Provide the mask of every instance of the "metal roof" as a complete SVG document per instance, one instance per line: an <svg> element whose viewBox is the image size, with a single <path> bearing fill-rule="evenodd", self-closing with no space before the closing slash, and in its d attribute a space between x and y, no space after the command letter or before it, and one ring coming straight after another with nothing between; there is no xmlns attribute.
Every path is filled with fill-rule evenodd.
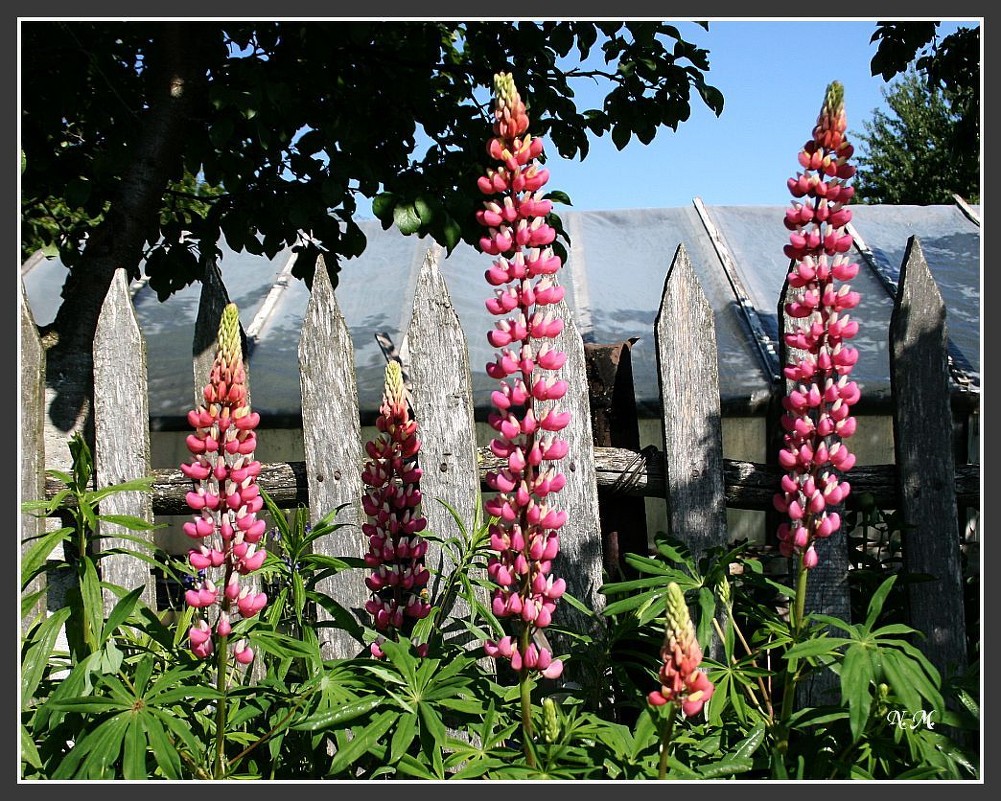
<svg viewBox="0 0 1001 801"><path fill-rule="evenodd" d="M573 244L559 279L567 289L567 300L585 342L610 343L639 336L631 351L637 403L641 416L660 415L653 330L667 273L679 245L684 246L715 315L722 402L725 414L751 413L767 399L778 371L777 304L790 262L782 253L788 234L783 224L785 206L704 206L697 198L691 207L610 211L560 211L560 216ZM889 399L888 332L894 289L909 236L916 235L946 305L951 367L956 390L979 396L981 263L980 207L956 206L852 206L856 259L862 268L851 286L863 296L854 316L862 328L853 343L861 354L852 376L861 383L864 398ZM252 346L249 361L254 406L266 419L294 421L302 414L297 356L299 333L309 295L304 284L290 275L292 253L290 248L271 259L227 251L218 265L231 300L237 303ZM407 237L372 220L359 222L368 242L362 256L342 263L335 294L355 344L360 404L364 417L375 413L381 396L385 356L374 335L385 331L400 348L410 318L415 278L432 240ZM135 285L134 303L147 343L151 418L164 427L187 412L192 402L192 340L201 286L191 286L161 303L147 285ZM492 292L483 275L491 258L462 243L439 266L467 338L476 406L486 410L495 383L483 369L494 353L485 337L494 322L482 303ZM57 260L33 260L21 270L26 293L38 325L50 322L58 308L65 270Z"/></svg>

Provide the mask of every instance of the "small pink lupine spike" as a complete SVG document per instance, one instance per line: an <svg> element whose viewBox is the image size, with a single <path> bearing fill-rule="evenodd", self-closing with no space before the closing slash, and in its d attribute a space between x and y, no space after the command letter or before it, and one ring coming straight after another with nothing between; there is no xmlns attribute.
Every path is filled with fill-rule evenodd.
<svg viewBox="0 0 1001 801"><path fill-rule="evenodd" d="M782 401L788 413L783 419L784 444L779 453L779 464L788 471L782 482L782 492L776 495L775 506L796 525L782 524L779 533L780 549L785 556L799 556L804 569L814 568L818 561L814 540L830 536L840 523L840 517L827 511L829 504L841 504L851 487L833 477L835 488L817 492L817 486L828 486L825 480L829 465L840 472L850 470L856 460L843 441L855 433L855 419L848 416L848 408L860 398L856 383L846 380L858 360L858 352L846 343L857 333L858 325L842 313L857 306L861 297L842 282L855 277L859 268L847 255L853 244L846 227L853 217L847 205L854 192L846 183L856 171L848 162L854 150L847 141L843 86L838 82L830 83L811 139L805 143L798 159L804 170L788 182L794 200L783 221L790 234L784 253L794 261L788 276L790 294L785 310L798 327L785 335L786 346L803 352L792 356L784 371L787 378L800 383Z"/></svg>
<svg viewBox="0 0 1001 801"><path fill-rule="evenodd" d="M662 664L658 677L661 683L659 690L652 691L646 698L653 707L673 703L681 707L686 716L693 716L699 713L714 693L714 685L700 668L703 655L697 639L684 594L677 583L669 582L667 590L667 608L664 640L660 653Z"/></svg>

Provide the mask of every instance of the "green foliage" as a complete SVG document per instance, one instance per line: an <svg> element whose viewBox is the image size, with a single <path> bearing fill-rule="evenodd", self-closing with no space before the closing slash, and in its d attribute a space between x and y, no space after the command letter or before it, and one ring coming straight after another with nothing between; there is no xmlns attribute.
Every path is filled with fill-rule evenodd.
<svg viewBox="0 0 1001 801"><path fill-rule="evenodd" d="M855 182L856 199L870 203L899 204L952 204L954 193L973 203L979 202L980 171L979 138L964 143L963 129L964 121L957 111L959 103L953 94L928 85L912 69L882 92L889 108L889 114L877 109L863 124L863 133L855 135L855 142L862 147L857 157L858 171Z"/></svg>
<svg viewBox="0 0 1001 801"><path fill-rule="evenodd" d="M867 152L858 162L857 199L873 203L926 204L953 202L953 192L971 203L979 203L980 153L979 121L980 117L981 52L979 27L962 27L941 39L938 34L939 21L879 22L871 40L878 45L871 62L871 74L881 76L886 83L896 80L888 92L883 92L892 113L875 112L872 122L867 124L861 141Z"/></svg>
<svg viewBox="0 0 1001 801"><path fill-rule="evenodd" d="M575 643L563 657L569 666L605 650L596 670L578 672L595 686L569 680L528 682L525 709L520 694L483 656L478 644L502 629L482 599L490 520L464 521L452 510L458 533L445 538L428 531L448 557L433 578L432 612L409 636L381 643L386 657L323 658L315 627L322 608L363 643L376 637L366 621L358 621L320 590L322 578L363 567L359 560L330 558L312 552L317 539L341 527L335 509L311 526L306 509L282 510L264 495L274 525L262 577L273 600L263 615L235 623L233 637L248 637L258 655L253 671L232 669L223 695L216 674L218 662L192 658L187 641L191 610L163 616L143 605L140 587L123 593L106 616L98 592L80 593L71 604L34 622L22 641L20 734L22 778L44 780L180 780L222 778L253 780L657 780L661 765L668 780L977 779L981 768L973 745L980 730L978 665L964 675L942 677L919 650L921 635L898 620L896 587L906 576L887 567L851 622L813 613L793 629L784 616L797 591L767 574L743 544L693 555L682 543L662 537L652 555L626 557L637 578L605 584L604 641ZM670 719L670 739L665 741L666 710L644 702L657 682L667 586L674 581L686 592L714 694L698 717ZM86 447L76 441L74 468L55 500L27 508L67 514L71 523L58 535L45 535L26 556L22 589L36 576L57 542L80 543L93 536L99 498L134 485L88 490L90 462ZM840 692L823 705L785 707L780 701L806 677L820 673L835 675ZM65 652L58 645L59 630L87 621L81 647ZM221 742L223 773L217 772L217 742ZM888 525L869 510L871 525ZM220 728L219 705L227 711Z"/></svg>

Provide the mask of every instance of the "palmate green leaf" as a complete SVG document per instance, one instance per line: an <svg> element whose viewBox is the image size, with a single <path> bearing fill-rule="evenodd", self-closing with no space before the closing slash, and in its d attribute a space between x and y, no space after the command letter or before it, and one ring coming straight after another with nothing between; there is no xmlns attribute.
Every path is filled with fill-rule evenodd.
<svg viewBox="0 0 1001 801"><path fill-rule="evenodd" d="M58 780L74 779L97 780L115 779L113 765L120 755L125 734L131 715L124 711L104 721L91 730L85 733L53 771L52 778Z"/></svg>
<svg viewBox="0 0 1001 801"><path fill-rule="evenodd" d="M341 740L343 744L336 752L329 766L328 775L335 776L342 773L353 763L370 749L378 745L385 734L399 718L399 713L392 711L385 711L376 716L369 725L359 730L353 730L354 737L349 741L345 742Z"/></svg>
<svg viewBox="0 0 1001 801"><path fill-rule="evenodd" d="M414 692L419 690L415 668L416 660L409 650L409 643L404 645L392 640L386 640L381 646L388 660L399 672L404 678L407 686Z"/></svg>
<svg viewBox="0 0 1001 801"><path fill-rule="evenodd" d="M217 688L205 685L190 685L170 688L147 697L150 702L154 701L159 707L182 701L206 700L213 701L221 697Z"/></svg>
<svg viewBox="0 0 1001 801"><path fill-rule="evenodd" d="M32 633L21 663L21 708L25 709L33 696L43 676L61 629L72 611L67 607L63 607L44 620Z"/></svg>

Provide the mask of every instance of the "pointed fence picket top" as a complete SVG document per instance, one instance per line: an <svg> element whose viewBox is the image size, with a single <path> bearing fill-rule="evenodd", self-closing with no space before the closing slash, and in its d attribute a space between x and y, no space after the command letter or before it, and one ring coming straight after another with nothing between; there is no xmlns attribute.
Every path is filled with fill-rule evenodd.
<svg viewBox="0 0 1001 801"><path fill-rule="evenodd" d="M103 488L151 475L146 342L140 328L130 294L125 269L117 269L101 309L94 337L94 463L97 488ZM102 581L122 587L126 593L142 585L141 601L156 609L154 581L149 563L128 554L110 554L100 561ZM101 500L100 509L102 515L129 515L153 523L152 498L147 491L114 492ZM126 537L138 537L152 543L151 532L136 531L105 521L100 521L101 550L122 549L149 556L143 546L131 542ZM105 614L109 613L119 599L115 593L104 589Z"/></svg>
<svg viewBox="0 0 1001 801"><path fill-rule="evenodd" d="M951 673L966 666L965 621L955 482L952 418L950 406L945 304L931 274L917 238L911 236L906 247L890 324L890 380L894 402L893 425L896 463L898 467L901 512L908 527L904 541L904 564L907 571L932 575L932 580L909 584L910 624L926 635L918 644L936 667Z"/></svg>
<svg viewBox="0 0 1001 801"><path fill-rule="evenodd" d="M443 277L438 268L436 252L429 249L417 277L412 318L405 338L412 407L419 426L421 445L420 452L422 511L428 522L427 531L444 540L454 537L467 544L474 533L480 500L476 437L472 396L472 384L466 340ZM440 599L444 580L458 567L468 575L468 567L457 565L463 554L451 547L444 549L438 542L430 541L425 561L433 577L428 587L432 598ZM469 617L468 604L460 599L449 615L453 618ZM466 529L464 535L452 515L440 501L450 503Z"/></svg>
<svg viewBox="0 0 1001 801"><path fill-rule="evenodd" d="M661 304L655 323L655 337L662 406L669 534L686 543L695 556L727 542L718 362L713 313L683 245L679 245L666 278Z"/></svg>
<svg viewBox="0 0 1001 801"><path fill-rule="evenodd" d="M21 449L20 470L21 481L19 503L45 499L44 428L45 388L45 364L44 353L36 324L25 297L23 281L19 279L20 351L20 444ZM45 531L45 518L22 512L20 518L21 556L25 554ZM39 601L22 615L22 633L26 633L37 616L44 613L46 608L44 592ZM30 582L22 592L26 595L45 590L46 584L43 573Z"/></svg>
<svg viewBox="0 0 1001 801"><path fill-rule="evenodd" d="M568 519L559 531L560 551L553 563L552 574L557 578L563 578L567 585L567 591L597 615L589 619L564 600L558 603L555 614L555 625L588 635L597 635L606 598L598 592L604 582L602 543L589 391L584 343L571 311L565 300L549 307L554 317L564 321L563 331L550 343L553 349L568 354L565 363L554 375L568 383L567 393L562 400L539 402L539 414L553 406L570 413L570 423L557 435L568 443L568 453L554 466L566 476L566 483L562 490L548 498L552 507L566 511Z"/></svg>
<svg viewBox="0 0 1001 801"><path fill-rule="evenodd" d="M848 584L849 556L847 534L843 525L827 538L814 540L814 548L818 556L818 564L809 571L805 604L805 613L820 613L847 621L851 621L850 589ZM814 671L806 676L800 686L800 702L804 707L836 702L840 679L830 671ZM786 304L791 298L792 289L786 280L781 291L777 312L781 325L779 340L781 365L796 363L807 353L802 350L785 345L785 335L798 329L797 321L785 312ZM783 379L784 395L796 389L799 382ZM844 503L826 510L838 514L844 520ZM844 477L851 483L851 474ZM840 636L839 632L832 630L832 634Z"/></svg>
<svg viewBox="0 0 1001 801"><path fill-rule="evenodd" d="M365 539L359 527L363 517L361 502L363 488L361 472L363 462L354 350L345 320L339 308L324 261L318 257L310 297L306 308L298 351L302 405L304 446L310 504L310 520L314 524L334 509L343 506L334 520L340 527L314 544L314 552L336 558L363 558ZM368 616L363 607L369 593L364 583L364 570L348 569L319 581L316 588L358 619ZM318 632L324 658L356 657L362 645L342 626L320 628ZM333 617L330 611L322 607L317 610L319 623L328 622Z"/></svg>

